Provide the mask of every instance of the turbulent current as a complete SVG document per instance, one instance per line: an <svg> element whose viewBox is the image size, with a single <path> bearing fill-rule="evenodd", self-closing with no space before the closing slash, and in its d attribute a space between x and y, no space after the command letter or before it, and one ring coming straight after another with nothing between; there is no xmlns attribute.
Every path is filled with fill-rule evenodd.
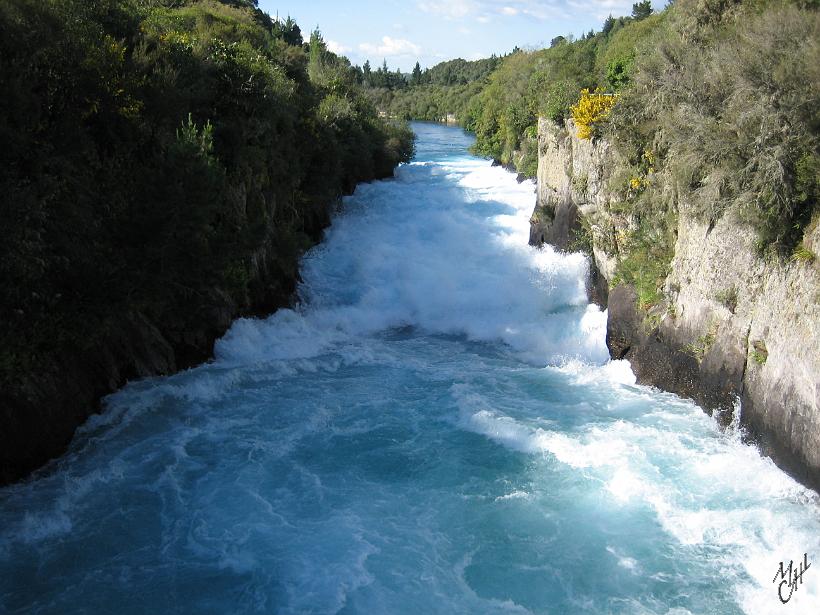
<svg viewBox="0 0 820 615"><path fill-rule="evenodd" d="M68 453L27 482L0 490L0 612L66 614L240 614L727 613L820 613L820 500L743 442L736 429L722 430L693 403L635 383L628 362L609 362L604 342L606 314L586 303L586 257L527 246L534 185L467 153L470 137L454 128L419 123L416 161L398 168L395 179L359 186L335 217L324 242L303 257L299 307L260 320L240 319L216 345L214 361L175 376L134 382L106 400L106 410L80 428ZM802 562L804 552L810 565L785 606L778 597L780 563Z"/></svg>

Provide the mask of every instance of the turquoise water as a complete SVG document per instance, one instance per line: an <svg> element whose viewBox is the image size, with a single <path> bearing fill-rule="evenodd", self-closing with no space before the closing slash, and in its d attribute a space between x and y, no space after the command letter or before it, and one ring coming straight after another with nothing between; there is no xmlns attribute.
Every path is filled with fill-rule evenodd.
<svg viewBox="0 0 820 615"><path fill-rule="evenodd" d="M215 361L172 377L136 382L108 399L107 410L80 429L69 453L31 481L0 490L0 613L374 613L820 613L820 567L811 567L789 604L781 605L772 581L781 560L820 557L820 501L729 431L723 432L694 404L635 383L627 362L607 362L604 313L585 302L585 258L527 247L528 221L534 202L533 185L466 153L471 138L455 128L417 123L417 161L399 168L396 179L360 186L345 202L324 243L304 257L300 307L262 320L239 320L217 345Z"/></svg>

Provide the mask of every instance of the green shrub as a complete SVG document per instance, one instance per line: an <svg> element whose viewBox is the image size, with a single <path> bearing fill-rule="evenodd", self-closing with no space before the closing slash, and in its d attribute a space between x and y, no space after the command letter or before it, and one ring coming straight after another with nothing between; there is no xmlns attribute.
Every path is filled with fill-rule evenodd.
<svg viewBox="0 0 820 615"><path fill-rule="evenodd" d="M622 249L622 257L618 263L612 285L616 286L623 283L630 284L635 287L638 297L638 307L645 311L658 304L664 299L663 287L673 255L673 240L665 226L644 222L629 234Z"/></svg>
<svg viewBox="0 0 820 615"><path fill-rule="evenodd" d="M808 248L801 242L796 247L793 253L790 260L795 261L809 263L816 261L816 254Z"/></svg>
<svg viewBox="0 0 820 615"><path fill-rule="evenodd" d="M738 292L736 287L734 286L719 291L715 296L716 300L727 308L731 313L735 313L738 300Z"/></svg>
<svg viewBox="0 0 820 615"><path fill-rule="evenodd" d="M765 342L761 340L756 340L758 341L753 342L751 354L752 359L759 365L763 365L766 363L768 356L768 351Z"/></svg>
<svg viewBox="0 0 820 615"><path fill-rule="evenodd" d="M695 358L698 362L702 361L715 342L718 328L718 322L712 322L709 326L707 331L703 335L699 336L695 342L684 347L684 351L688 353Z"/></svg>

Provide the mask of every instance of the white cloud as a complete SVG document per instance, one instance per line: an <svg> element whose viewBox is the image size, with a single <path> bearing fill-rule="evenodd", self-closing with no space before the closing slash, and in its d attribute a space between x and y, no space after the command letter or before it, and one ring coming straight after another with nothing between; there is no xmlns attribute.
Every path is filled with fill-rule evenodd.
<svg viewBox="0 0 820 615"><path fill-rule="evenodd" d="M614 17L623 16L627 16L631 14L633 0L568 0L567 5L573 9L593 14L602 21L611 13ZM656 10L664 5L659 2L653 2Z"/></svg>
<svg viewBox="0 0 820 615"><path fill-rule="evenodd" d="M384 57L391 56L412 55L417 56L421 55L421 48L417 45L405 39L395 39L388 36L384 36L380 44L376 44L364 43L359 45L359 50L363 53L372 56L380 56Z"/></svg>
<svg viewBox="0 0 820 615"><path fill-rule="evenodd" d="M538 19L544 19L549 15L554 15L557 9L565 0L452 0L448 1L432 0L418 2L418 8L425 12L440 16L449 20L461 19L474 16L481 23L488 23L491 19L490 15L500 15L511 16L526 15ZM598 1L617 1L615 0L580 0L594 3Z"/></svg>
<svg viewBox="0 0 820 615"><path fill-rule="evenodd" d="M326 45L328 50L338 55L343 55L351 51L351 48L332 40L327 40Z"/></svg>
<svg viewBox="0 0 820 615"><path fill-rule="evenodd" d="M476 10L476 3L471 0L447 0L443 1L432 1L420 2L418 6L421 11L443 16L448 19L456 19L463 18Z"/></svg>

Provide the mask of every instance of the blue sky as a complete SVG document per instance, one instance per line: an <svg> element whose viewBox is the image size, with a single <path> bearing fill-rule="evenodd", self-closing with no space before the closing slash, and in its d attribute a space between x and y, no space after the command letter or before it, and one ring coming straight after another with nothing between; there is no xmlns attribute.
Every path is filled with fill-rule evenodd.
<svg viewBox="0 0 820 615"><path fill-rule="evenodd" d="M417 60L425 67L453 58L475 59L508 52L516 46L524 48L542 48L555 36L571 34L578 36L592 29L599 30L606 15L629 15L634 0L362 0L358 1L322 0L259 0L260 8L274 16L278 13L280 17L293 16L306 36L317 24L331 49L348 57L355 64L361 64L368 58L375 69L385 58L390 67L410 71ZM653 0L656 9L664 5L663 0Z"/></svg>

